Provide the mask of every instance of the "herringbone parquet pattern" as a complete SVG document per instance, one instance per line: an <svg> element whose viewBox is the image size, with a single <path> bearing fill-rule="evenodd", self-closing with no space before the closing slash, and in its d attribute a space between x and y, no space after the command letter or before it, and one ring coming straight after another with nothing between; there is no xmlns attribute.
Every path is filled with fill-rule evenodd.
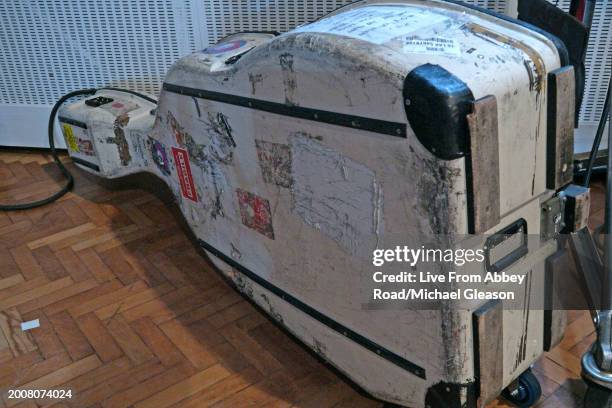
<svg viewBox="0 0 612 408"><path fill-rule="evenodd" d="M54 204L33 210L0 214L0 407L160 407L249 406L352 407L381 406L378 402L363 396L305 350L232 289L196 249L169 206L150 193L138 188L111 188L69 165L76 178L76 189ZM541 400L541 407L574 407L582 392L579 357L593 340L592 327L586 312L570 313L570 327L562 345L542 358L534 368L541 379L546 399ZM28 201L48 195L58 188L59 174L44 152L0 151L0 202ZM7 389L72 389L72 400L8 400ZM595 194L593 219L602 219L601 188ZM40 319L40 328L22 332L21 321ZM501 401L492 406L505 406Z"/></svg>

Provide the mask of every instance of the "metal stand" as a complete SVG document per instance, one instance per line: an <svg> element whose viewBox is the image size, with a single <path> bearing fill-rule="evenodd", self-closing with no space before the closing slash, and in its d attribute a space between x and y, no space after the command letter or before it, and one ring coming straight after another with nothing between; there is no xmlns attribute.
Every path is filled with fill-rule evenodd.
<svg viewBox="0 0 612 408"><path fill-rule="evenodd" d="M585 408L612 407L612 153L612 126L608 126L608 158L606 200L605 204L604 253L603 263L600 258L592 238L588 232L581 231L572 235L570 239L578 268L584 280L589 305L597 333L597 339L590 349L582 358L582 375L590 384L585 400ZM601 288L601 296L598 302L595 296L597 287ZM612 124L612 114L609 122ZM582 254L576 250L581 249ZM586 254L588 259L582 257ZM585 234L589 235L588 239Z"/></svg>

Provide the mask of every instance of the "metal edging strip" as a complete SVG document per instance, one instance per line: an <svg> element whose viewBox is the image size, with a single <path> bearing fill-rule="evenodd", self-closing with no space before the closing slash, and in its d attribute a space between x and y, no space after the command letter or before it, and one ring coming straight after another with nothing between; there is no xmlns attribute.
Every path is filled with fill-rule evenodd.
<svg viewBox="0 0 612 408"><path fill-rule="evenodd" d="M73 119L60 116L58 116L58 121L62 122L85 129L87 129L87 124L81 121L80 121Z"/></svg>
<svg viewBox="0 0 612 408"><path fill-rule="evenodd" d="M296 106L256 99L235 95L200 89L191 88L167 83L163 83L163 88L165 91L219 102L297 118L304 119L383 134L403 138L407 138L406 128L406 124L346 114Z"/></svg>
<svg viewBox="0 0 612 408"><path fill-rule="evenodd" d="M99 166L95 164L81 159L77 157L71 157L71 159L73 162L83 166L94 170L99 172L100 170Z"/></svg>
<svg viewBox="0 0 612 408"><path fill-rule="evenodd" d="M289 294L261 277L204 241L198 238L198 241L202 248L216 256L226 263L240 272L257 284L321 323L333 330L395 365L423 379L426 379L426 373L425 369L411 362L350 329Z"/></svg>

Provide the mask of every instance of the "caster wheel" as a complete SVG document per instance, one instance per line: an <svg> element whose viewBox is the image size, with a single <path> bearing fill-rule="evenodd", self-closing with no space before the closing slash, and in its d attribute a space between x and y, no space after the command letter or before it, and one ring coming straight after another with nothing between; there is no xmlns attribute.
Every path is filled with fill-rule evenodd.
<svg viewBox="0 0 612 408"><path fill-rule="evenodd" d="M612 408L612 392L609 390L598 385L587 382L588 384L588 388L585 394L584 401L584 408Z"/></svg>
<svg viewBox="0 0 612 408"><path fill-rule="evenodd" d="M509 402L520 408L527 408L533 406L540 398L542 393L540 385L538 380L532 372L531 370L527 370L517 378L518 383L516 388L512 390L508 389L508 388L503 391L502 396Z"/></svg>

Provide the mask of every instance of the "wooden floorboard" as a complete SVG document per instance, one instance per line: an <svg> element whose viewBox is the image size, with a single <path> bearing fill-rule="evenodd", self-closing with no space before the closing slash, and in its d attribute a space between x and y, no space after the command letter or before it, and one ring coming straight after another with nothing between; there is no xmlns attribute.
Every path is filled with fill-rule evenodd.
<svg viewBox="0 0 612 408"><path fill-rule="evenodd" d="M135 188L116 189L79 171L64 157L76 178L76 188L55 204L28 211L0 213L0 407L188 407L225 406L378 407L382 404L361 394L267 319L260 311L239 296L195 249L171 208L150 192ZM544 355L533 367L541 381L544 395L538 407L578 407L585 387L580 379L580 357L593 341L594 331L587 312L570 312L567 334L558 348ZM9 150L0 152L0 202L37 199L60 187L64 181L46 153ZM7 399L7 390L29 388L72 389L75 397L60 402L47 399L20 401ZM593 189L591 229L603 221L603 186L597 182ZM20 322L38 319L41 327L25 332L20 330ZM490 407L510 406L498 399Z"/></svg>

